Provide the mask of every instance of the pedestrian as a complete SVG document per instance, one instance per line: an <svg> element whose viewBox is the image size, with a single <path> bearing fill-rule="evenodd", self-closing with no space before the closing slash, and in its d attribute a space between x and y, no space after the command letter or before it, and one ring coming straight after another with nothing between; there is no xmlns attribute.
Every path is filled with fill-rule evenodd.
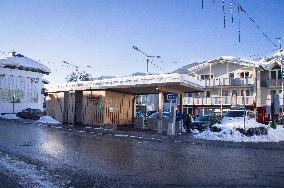
<svg viewBox="0 0 284 188"><path fill-rule="evenodd" d="M189 114L185 113L183 114L184 126L184 127L187 132L190 132L191 116L190 118Z"/></svg>

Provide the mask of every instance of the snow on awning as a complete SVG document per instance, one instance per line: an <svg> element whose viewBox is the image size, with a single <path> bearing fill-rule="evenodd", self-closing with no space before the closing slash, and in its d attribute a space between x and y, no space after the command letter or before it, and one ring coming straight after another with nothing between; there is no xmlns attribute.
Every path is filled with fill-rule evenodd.
<svg viewBox="0 0 284 188"><path fill-rule="evenodd" d="M172 90L176 90L181 92L185 92L200 91L204 89L204 83L197 79L193 77L183 74L174 73L172 74L146 75L147 76L125 77L108 79L91 81L86 81L74 82L57 85L51 84L47 85L47 92L67 91L76 90L107 90L109 89L117 91L132 93L139 94L156 93L158 92L157 88L171 88Z"/></svg>
<svg viewBox="0 0 284 188"><path fill-rule="evenodd" d="M48 74L51 72L50 69L37 61L31 59L24 56L20 54L16 54L9 57L5 57L4 59L0 59L0 67L24 70L28 71L37 72L44 74Z"/></svg>

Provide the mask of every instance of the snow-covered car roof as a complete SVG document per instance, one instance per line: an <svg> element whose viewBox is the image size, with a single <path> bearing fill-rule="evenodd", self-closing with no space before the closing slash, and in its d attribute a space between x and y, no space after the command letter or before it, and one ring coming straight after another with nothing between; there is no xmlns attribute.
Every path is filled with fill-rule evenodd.
<svg viewBox="0 0 284 188"><path fill-rule="evenodd" d="M20 54L13 54L13 55L5 57L6 58L0 59L0 67L7 68L11 68L35 72L38 72L44 74L48 74L51 72L49 68L42 64L37 61L31 59L24 56Z"/></svg>
<svg viewBox="0 0 284 188"><path fill-rule="evenodd" d="M239 58L231 56L220 56L220 57L207 61L204 62L192 67L187 70L190 72L194 72L205 69L206 68L211 64L212 65L216 64L221 63L227 62L241 65L251 67L255 66L255 63L249 60L243 60Z"/></svg>

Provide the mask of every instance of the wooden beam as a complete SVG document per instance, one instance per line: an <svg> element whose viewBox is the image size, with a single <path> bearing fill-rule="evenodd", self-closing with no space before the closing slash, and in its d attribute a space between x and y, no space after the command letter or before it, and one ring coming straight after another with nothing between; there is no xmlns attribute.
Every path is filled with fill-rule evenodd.
<svg viewBox="0 0 284 188"><path fill-rule="evenodd" d="M180 94L185 93L183 92L185 91L176 89L164 87L158 87L158 90L163 91L170 93Z"/></svg>

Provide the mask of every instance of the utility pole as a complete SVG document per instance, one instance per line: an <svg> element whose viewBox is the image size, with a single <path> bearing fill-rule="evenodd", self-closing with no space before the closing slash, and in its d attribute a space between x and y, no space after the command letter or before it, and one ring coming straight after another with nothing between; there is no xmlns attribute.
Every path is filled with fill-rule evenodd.
<svg viewBox="0 0 284 188"><path fill-rule="evenodd" d="M283 65L282 60L283 62L282 55L282 51L281 47L282 39L284 37L279 37L275 39L278 39L279 44L279 48L280 56L278 59L280 59L281 70L282 78L281 88L282 94L281 92L282 98L282 115L284 112L284 90L283 92L284 88L284 84L283 82L284 78Z"/></svg>
<svg viewBox="0 0 284 188"><path fill-rule="evenodd" d="M147 72L146 73L148 76L149 72L149 60L150 62L149 58L161 58L161 56L151 56L140 50L137 46L133 46L133 49L143 54L146 58L146 68Z"/></svg>

